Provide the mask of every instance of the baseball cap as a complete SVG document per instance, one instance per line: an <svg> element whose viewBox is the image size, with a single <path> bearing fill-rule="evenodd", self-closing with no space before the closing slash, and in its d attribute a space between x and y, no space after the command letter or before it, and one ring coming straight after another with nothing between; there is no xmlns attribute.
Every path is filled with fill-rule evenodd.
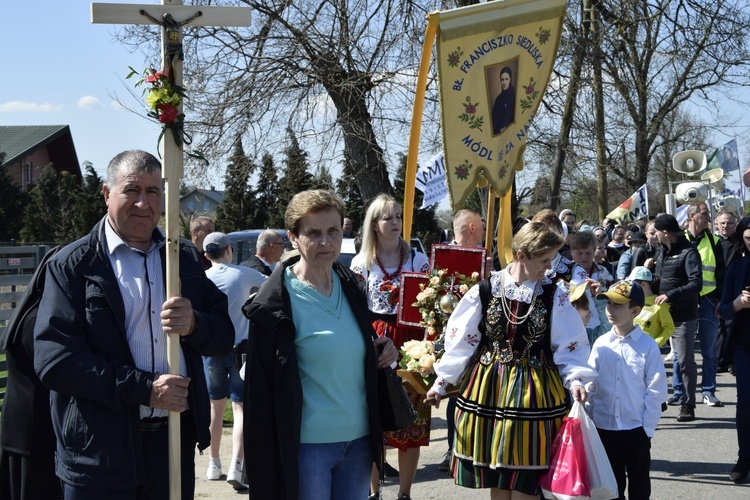
<svg viewBox="0 0 750 500"><path fill-rule="evenodd" d="M645 235L643 233L639 232L635 232L630 234L629 238L626 240L629 242L643 243L647 243L647 239Z"/></svg>
<svg viewBox="0 0 750 500"><path fill-rule="evenodd" d="M681 231L681 230L676 218L672 215L668 214L661 214L655 218L654 223L654 228L660 231L665 230L673 233L677 233Z"/></svg>
<svg viewBox="0 0 750 500"><path fill-rule="evenodd" d="M227 235L221 232L213 232L206 236L203 242L203 246L205 251L214 251L226 248L226 247L230 246L230 241Z"/></svg>
<svg viewBox="0 0 750 500"><path fill-rule="evenodd" d="M643 266L637 266L632 269L630 274L626 279L631 280L645 281L652 282L653 280L653 276L651 272L647 267Z"/></svg>
<svg viewBox="0 0 750 500"><path fill-rule="evenodd" d="M611 286L607 292L601 293L596 296L597 299L607 299L617 304L624 304L632 301L641 307L643 307L645 303L645 297L642 287L637 283L628 279L617 282Z"/></svg>
<svg viewBox="0 0 750 500"><path fill-rule="evenodd" d="M588 282L583 282L576 285L571 283L569 290L569 298L570 302L574 302L582 297L585 293L589 286Z"/></svg>

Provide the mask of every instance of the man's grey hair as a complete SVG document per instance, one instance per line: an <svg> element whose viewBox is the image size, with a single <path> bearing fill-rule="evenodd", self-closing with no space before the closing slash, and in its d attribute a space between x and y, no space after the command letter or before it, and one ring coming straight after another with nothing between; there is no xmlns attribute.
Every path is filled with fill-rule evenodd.
<svg viewBox="0 0 750 500"><path fill-rule="evenodd" d="M277 238L278 234L276 231L270 229L266 229L259 235L256 246L256 251L269 248L270 244L274 242L273 240Z"/></svg>
<svg viewBox="0 0 750 500"><path fill-rule="evenodd" d="M161 164L159 160L151 154L141 150L130 150L119 153L110 162L107 169L107 178L106 182L109 187L116 185L121 175L131 173L157 173L161 174Z"/></svg>
<svg viewBox="0 0 750 500"><path fill-rule="evenodd" d="M192 219L190 226L190 231L191 233L196 230L201 228L205 223L210 223L215 225L213 219L207 216L197 216Z"/></svg>

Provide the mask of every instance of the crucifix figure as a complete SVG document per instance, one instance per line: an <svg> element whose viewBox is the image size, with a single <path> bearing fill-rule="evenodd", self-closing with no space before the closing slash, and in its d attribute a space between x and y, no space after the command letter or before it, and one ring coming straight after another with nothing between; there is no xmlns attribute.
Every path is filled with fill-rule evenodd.
<svg viewBox="0 0 750 500"><path fill-rule="evenodd" d="M182 6L182 0L162 0L160 5L150 5L95 3L91 4L91 18L93 23L110 24L156 24L162 27L162 58L163 70L168 70L170 81L177 85L182 85L182 26L189 24L197 26L250 26L250 9L244 7ZM183 171L183 146L176 143L172 134L164 134L164 139L161 143L162 175L165 182L165 201L167 246L166 263L166 298L178 296L180 292L179 267L179 186ZM180 474L180 413L169 412L168 422L169 450L170 500L181 499ZM179 335L169 333L167 340L169 374L179 374ZM183 112L181 103L178 112Z"/></svg>

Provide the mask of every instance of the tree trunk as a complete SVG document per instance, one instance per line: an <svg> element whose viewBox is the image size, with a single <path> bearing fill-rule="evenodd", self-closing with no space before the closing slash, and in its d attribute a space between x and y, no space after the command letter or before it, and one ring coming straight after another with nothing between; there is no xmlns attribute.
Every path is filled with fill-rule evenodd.
<svg viewBox="0 0 750 500"><path fill-rule="evenodd" d="M393 194L393 189L389 177L382 150L377 141L365 100L365 92L359 93L359 98L353 95L343 96L334 91L329 92L338 110L338 120L343 132L345 160L352 168L363 200L366 205L380 193ZM344 106L343 101L349 101Z"/></svg>
<svg viewBox="0 0 750 500"><path fill-rule="evenodd" d="M550 202L550 208L556 212L560 202L560 190L567 150L570 142L570 135L576 104L584 59L586 53L587 31L585 24L579 29L569 77L569 81L556 149L555 158L553 165L553 175Z"/></svg>
<svg viewBox="0 0 750 500"><path fill-rule="evenodd" d="M605 124L603 94L602 67L601 40L601 29L597 13L593 8L589 10L591 18L590 25L592 36L593 55L592 59L593 81L593 90L595 105L595 124L597 179L597 208L598 220L602 221L609 212L607 172L607 162Z"/></svg>

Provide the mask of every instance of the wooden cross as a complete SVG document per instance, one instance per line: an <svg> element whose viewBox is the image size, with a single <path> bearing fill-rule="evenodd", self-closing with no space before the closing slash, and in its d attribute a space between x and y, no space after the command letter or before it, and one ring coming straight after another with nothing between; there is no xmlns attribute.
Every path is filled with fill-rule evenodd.
<svg viewBox="0 0 750 500"><path fill-rule="evenodd" d="M246 7L184 6L182 0L161 0L161 5L91 3L91 23L114 24L159 24L162 28L162 68L171 68L173 83L182 86L182 26L188 24L199 26L250 26L250 9ZM169 298L180 295L179 267L179 186L183 171L183 144L176 144L173 134L165 133L161 142L162 174L165 181L165 206L167 243L166 266L166 294ZM169 412L168 424L169 440L169 466L170 500L181 499L180 462L180 415L176 412ZM179 334L169 334L167 341L169 373L179 375ZM178 108L182 114L182 104Z"/></svg>

